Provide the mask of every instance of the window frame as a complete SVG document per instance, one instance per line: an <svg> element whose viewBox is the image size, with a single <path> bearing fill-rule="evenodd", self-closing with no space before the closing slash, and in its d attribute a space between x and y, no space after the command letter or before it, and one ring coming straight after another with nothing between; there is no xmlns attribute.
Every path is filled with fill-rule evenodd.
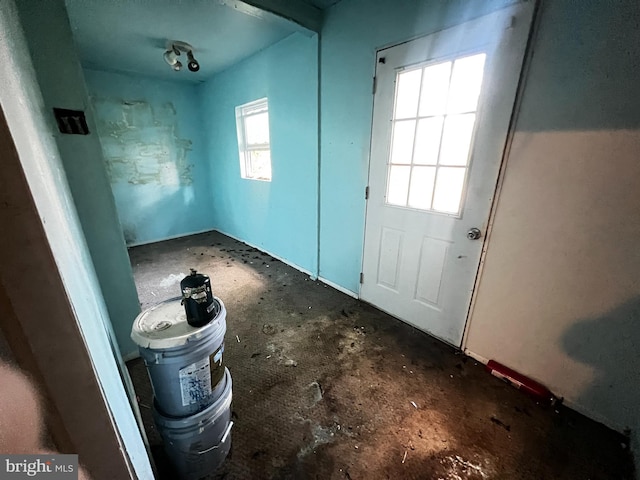
<svg viewBox="0 0 640 480"><path fill-rule="evenodd" d="M271 145L271 130L269 124L269 137L267 143L257 143L251 144L247 143L246 120L252 116L266 113L270 125L269 116L268 98L264 97L257 100L241 105L235 107L236 121L241 178L245 179L270 182L272 180ZM269 176L259 176L253 170L251 156L252 152L269 152Z"/></svg>

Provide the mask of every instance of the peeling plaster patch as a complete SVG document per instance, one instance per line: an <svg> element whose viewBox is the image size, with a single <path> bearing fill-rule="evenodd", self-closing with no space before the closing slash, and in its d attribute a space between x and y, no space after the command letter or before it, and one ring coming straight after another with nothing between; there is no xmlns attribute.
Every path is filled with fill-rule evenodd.
<svg viewBox="0 0 640 480"><path fill-rule="evenodd" d="M97 119L97 127L104 153L108 175L112 184L126 182L136 185L141 184L153 184L169 186L183 186L192 184L192 165L188 160L188 154L192 149L192 141L179 136L175 106L170 101L159 105L152 105L145 101L132 101L115 98L92 97Z"/></svg>

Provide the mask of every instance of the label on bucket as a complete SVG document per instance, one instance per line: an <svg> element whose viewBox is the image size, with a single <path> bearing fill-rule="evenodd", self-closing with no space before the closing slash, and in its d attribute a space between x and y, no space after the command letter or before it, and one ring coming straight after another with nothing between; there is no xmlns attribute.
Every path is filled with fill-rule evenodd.
<svg viewBox="0 0 640 480"><path fill-rule="evenodd" d="M211 382L212 388L215 388L222 379L224 375L224 368L223 361L222 357L224 348L224 342L217 351L210 355L210 360Z"/></svg>
<svg viewBox="0 0 640 480"><path fill-rule="evenodd" d="M202 360L189 365L179 370L179 376L181 391L182 405L186 406L199 403L206 399L212 392L210 363L210 359L208 355Z"/></svg>

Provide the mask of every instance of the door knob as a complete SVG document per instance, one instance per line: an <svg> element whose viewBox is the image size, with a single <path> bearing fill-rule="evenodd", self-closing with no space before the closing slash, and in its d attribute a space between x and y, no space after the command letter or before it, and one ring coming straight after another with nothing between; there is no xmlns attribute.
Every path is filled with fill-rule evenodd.
<svg viewBox="0 0 640 480"><path fill-rule="evenodd" d="M476 240L480 238L481 236L481 230L477 228L473 227L468 230L467 234L467 238L471 240Z"/></svg>

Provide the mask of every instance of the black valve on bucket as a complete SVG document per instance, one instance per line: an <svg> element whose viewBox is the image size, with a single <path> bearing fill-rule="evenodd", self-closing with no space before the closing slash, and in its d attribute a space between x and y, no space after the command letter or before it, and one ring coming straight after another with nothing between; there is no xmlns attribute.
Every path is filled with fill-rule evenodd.
<svg viewBox="0 0 640 480"><path fill-rule="evenodd" d="M185 309L187 321L192 327L201 327L207 324L215 315L215 304L211 288L210 279L207 275L200 274L194 269L190 269L191 273L183 279L180 283L182 294L182 303Z"/></svg>

